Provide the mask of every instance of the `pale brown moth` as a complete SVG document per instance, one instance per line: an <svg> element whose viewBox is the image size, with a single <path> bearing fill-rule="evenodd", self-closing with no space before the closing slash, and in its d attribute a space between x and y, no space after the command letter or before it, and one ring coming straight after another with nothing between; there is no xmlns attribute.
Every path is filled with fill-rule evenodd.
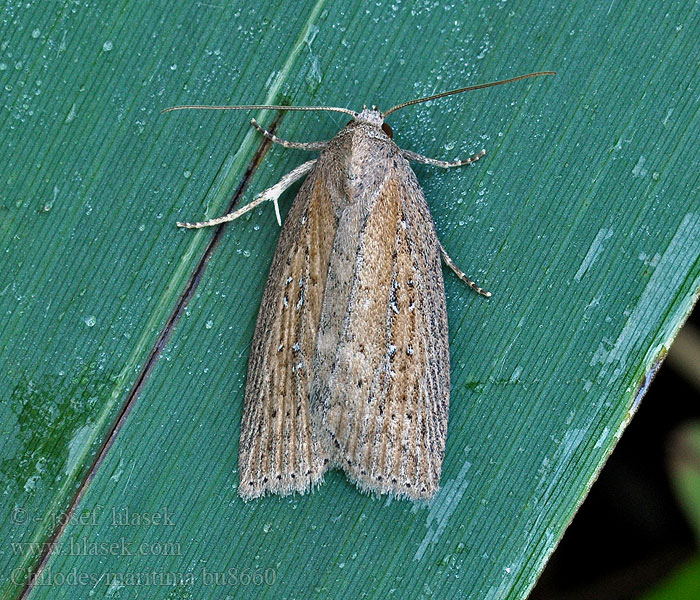
<svg viewBox="0 0 700 600"><path fill-rule="evenodd" d="M165 110L192 108L235 110L255 109L336 111L349 114L353 120L330 141L299 143L281 140L251 121L266 138L285 147L320 151L320 157L302 164L243 208L221 217L198 223L177 223L180 227L199 228L234 220L267 199L273 201L279 223L278 197L294 182L308 173L284 222L261 303L249 360L239 448L239 495L248 500L269 493L303 493L321 482L326 470L339 467L364 491L420 500L430 499L438 491L446 438L450 388L448 329L441 257L467 286L484 296L491 296L456 267L440 244L424 195L408 161L414 161L446 168L470 164L485 155L484 150L467 159L450 162L428 158L396 146L385 117L400 108L454 94L546 74L542 72L459 89L399 104L381 114L375 107L358 112L338 107L236 106L181 106Z"/></svg>

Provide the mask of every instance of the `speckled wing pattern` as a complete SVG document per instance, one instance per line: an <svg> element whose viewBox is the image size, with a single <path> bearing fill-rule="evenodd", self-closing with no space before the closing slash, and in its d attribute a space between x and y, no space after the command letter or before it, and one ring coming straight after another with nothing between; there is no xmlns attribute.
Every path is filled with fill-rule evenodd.
<svg viewBox="0 0 700 600"><path fill-rule="evenodd" d="M283 495L294 492L303 492L320 481L329 459L311 426L308 391L312 374L311 366L335 222L328 196L328 188L321 175L324 170L315 169L310 173L299 192L284 223L260 307L249 361L239 449L239 494L246 499L254 498L269 492Z"/></svg>
<svg viewBox="0 0 700 600"><path fill-rule="evenodd" d="M327 287L319 329L314 370L316 375L312 387L312 417L334 465L343 469L362 490L420 499L430 499L438 489L445 444L449 401L449 354L446 310L439 246L432 220L417 179L392 142L384 164L389 166L377 190L363 190L372 197L358 201L359 206L371 205L365 220L344 213L339 223L329 271L329 282L342 266L353 265L346 296L342 286ZM352 227L361 222L358 233Z"/></svg>
<svg viewBox="0 0 700 600"><path fill-rule="evenodd" d="M449 401L449 347L439 244L421 188L398 147L379 129L353 121L331 141L301 189L285 221L263 298L251 350L240 443L240 496L251 499L267 492L283 494L306 491L321 480L327 468L340 467L364 491L421 499L431 498L438 489L445 444Z"/></svg>

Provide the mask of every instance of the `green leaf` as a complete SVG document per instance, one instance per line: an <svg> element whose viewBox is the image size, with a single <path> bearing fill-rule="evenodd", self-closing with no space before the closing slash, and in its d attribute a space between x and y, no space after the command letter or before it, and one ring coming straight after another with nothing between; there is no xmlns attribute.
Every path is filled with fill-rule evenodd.
<svg viewBox="0 0 700 600"><path fill-rule="evenodd" d="M686 3L621 3L546 3L328 2L149 3L123 1L114 3L7 3L0 19L1 233L4 260L0 265L0 438L3 552L2 598L105 597L192 598L421 597L524 598L633 413L700 288L700 177L695 52L700 10ZM274 113L158 113L170 104L264 102L386 107L427 93L552 68L560 73L400 110L390 118L398 145L437 158L465 157L485 147L489 154L474 167L448 171L416 167L443 243L458 264L495 295L480 299L445 270L451 342L452 386L450 421L441 492L429 505L364 496L338 472L310 495L242 502L236 497L238 438L247 357L256 313L278 233L271 206L264 206L229 226L201 272L196 271L214 231L180 232L173 223L223 213L261 141L248 125L250 115L269 126ZM329 139L346 123L337 114L285 114L279 134L293 140ZM307 154L274 147L251 179L243 203L304 160ZM178 319L168 321L191 282L196 288Z"/></svg>

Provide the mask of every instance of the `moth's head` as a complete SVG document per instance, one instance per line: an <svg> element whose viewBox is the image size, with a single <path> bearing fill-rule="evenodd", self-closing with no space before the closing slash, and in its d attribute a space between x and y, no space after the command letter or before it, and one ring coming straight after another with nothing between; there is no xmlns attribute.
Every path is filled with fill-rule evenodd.
<svg viewBox="0 0 700 600"><path fill-rule="evenodd" d="M365 106L361 112L355 114L354 120L359 123L368 124L381 129L391 140L393 137L393 131L389 125L384 122L384 115L373 106L370 109Z"/></svg>

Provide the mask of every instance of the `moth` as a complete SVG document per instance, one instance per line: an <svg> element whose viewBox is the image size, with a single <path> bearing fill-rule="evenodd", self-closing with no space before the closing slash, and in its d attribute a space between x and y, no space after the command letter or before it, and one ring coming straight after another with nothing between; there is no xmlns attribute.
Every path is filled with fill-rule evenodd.
<svg viewBox="0 0 700 600"><path fill-rule="evenodd" d="M169 109L199 108L231 110L322 110L346 113L353 119L330 141L303 143L284 141L261 127L253 118L252 123L266 138L287 148L320 151L318 158L303 163L243 208L218 218L196 223L177 223L184 228L201 228L233 220L267 200L272 200L281 226L278 197L297 180L307 175L286 217L265 286L250 353L239 446L239 495L248 500L269 493L284 495L305 492L320 484L327 470L340 467L362 491L427 501L438 491L446 440L450 390L450 368L447 318L441 259L472 289L485 297L491 296L455 265L439 242L426 200L408 161L448 168L472 164L486 153L451 162L433 159L398 147L385 117L398 109L437 98L545 74L541 72L450 91L402 103L382 113L374 107L357 112L339 107L295 107L266 105L210 106L182 106Z"/></svg>

